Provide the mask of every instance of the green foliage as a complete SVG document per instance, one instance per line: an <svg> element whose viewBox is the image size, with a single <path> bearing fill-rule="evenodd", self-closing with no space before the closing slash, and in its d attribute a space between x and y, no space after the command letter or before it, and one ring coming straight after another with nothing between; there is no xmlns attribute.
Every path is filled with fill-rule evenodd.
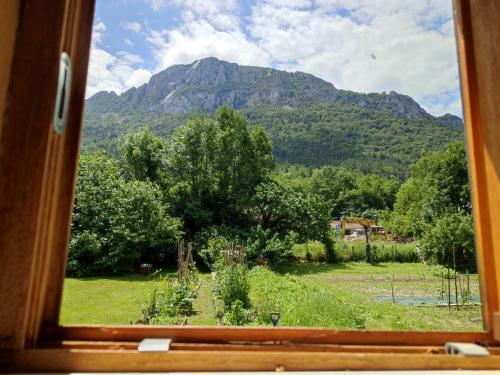
<svg viewBox="0 0 500 375"><path fill-rule="evenodd" d="M450 213L462 212L470 214L471 210L465 149L463 144L452 144L443 152L426 153L411 169L412 176L401 187L397 193L393 216L390 225L395 232L401 235L420 237L434 220Z"/></svg>
<svg viewBox="0 0 500 375"><path fill-rule="evenodd" d="M285 275L281 276L263 267L255 267L249 273L249 277L251 289L251 299L257 310L256 324L271 324L270 314L271 310L279 310L281 316L279 324L283 326L314 326L344 328L365 328L365 312L359 304L349 299L347 295L336 293L329 289L306 282L297 276Z"/></svg>
<svg viewBox="0 0 500 375"><path fill-rule="evenodd" d="M417 250L417 243L409 243L405 244L399 243L385 243L371 240L371 249L376 262L386 262L413 263L422 262L422 257ZM336 261L341 262L359 262L364 261L366 257L364 241L357 241L349 242L337 239L335 243L335 249ZM306 259L307 249L311 255L311 260L320 262L326 260L326 252L325 245L317 241L309 243L306 248L306 244L295 244L293 250L294 255L301 259Z"/></svg>
<svg viewBox="0 0 500 375"><path fill-rule="evenodd" d="M386 178L373 174L360 175L352 172L342 167L337 168L330 166L326 166L313 171L311 189L317 194L321 196L328 204L331 210L331 215L337 218L347 215L366 216L362 214L371 209L380 210L392 208L398 184L395 180Z"/></svg>
<svg viewBox="0 0 500 375"><path fill-rule="evenodd" d="M140 261L157 261L156 249L173 244L179 233L180 220L168 216L167 208L162 202L160 189L155 185L147 181L125 181L122 171L117 162L103 153L95 153L82 156L77 179L77 186L68 261L68 275L113 274L131 272L139 265Z"/></svg>
<svg viewBox="0 0 500 375"><path fill-rule="evenodd" d="M260 128L256 128L252 134L248 131L246 119L242 115L226 106L218 109L215 120L204 117L195 117L178 130L173 138L169 147L168 168L172 183L169 194L178 215L184 219L186 231L193 233L205 226L216 224L228 224L243 220L244 213L249 208L256 186L266 179L274 164L272 156L272 146L265 132Z"/></svg>
<svg viewBox="0 0 500 375"><path fill-rule="evenodd" d="M223 321L225 325L234 325L241 326L246 324L247 320L247 314L244 308L243 303L239 300L235 300L232 304L228 312L223 315Z"/></svg>
<svg viewBox="0 0 500 375"><path fill-rule="evenodd" d="M213 271L217 270L223 266L221 253L225 245L229 243L241 243L246 239L247 235L246 231L237 227L232 227L224 225L214 226L203 229L196 233L194 240L194 248L199 249L199 254L204 263L209 269Z"/></svg>
<svg viewBox="0 0 500 375"><path fill-rule="evenodd" d="M247 242L246 253L246 260L251 263L266 262L272 267L274 267L283 262L289 259L292 254L293 244L295 243L297 236L295 232L290 232L285 235L281 235L278 233L274 233L269 229L263 229L261 225L259 225L250 231Z"/></svg>
<svg viewBox="0 0 500 375"><path fill-rule="evenodd" d="M93 272L94 263L101 251L101 244L96 233L90 232L85 230L71 237L69 247L70 250L67 265L67 274L77 277L81 277Z"/></svg>
<svg viewBox="0 0 500 375"><path fill-rule="evenodd" d="M293 255L297 258L302 260L306 260L310 262L322 262L326 260L326 253L324 244L318 241L309 241L306 243L298 243L294 244L293 249Z"/></svg>
<svg viewBox="0 0 500 375"><path fill-rule="evenodd" d="M139 180L148 180L154 182L158 181L164 167L165 161L164 145L161 139L156 136L146 127L136 132L127 133L120 141L120 154L125 165L125 171L130 177Z"/></svg>
<svg viewBox="0 0 500 375"><path fill-rule="evenodd" d="M234 264L225 267L217 273L217 290L224 303L225 309L226 311L230 309L236 301L240 301L245 309L246 308L250 307L249 290L249 286L247 272L244 266Z"/></svg>
<svg viewBox="0 0 500 375"><path fill-rule="evenodd" d="M412 169L412 177L402 185L397 194L390 225L395 233L418 238L426 260L448 266L452 265L452 255L455 248L458 269L475 269L475 255L473 230L465 149L463 144L452 144L443 152L428 153L421 158Z"/></svg>
<svg viewBox="0 0 500 375"><path fill-rule="evenodd" d="M158 324L163 325L176 323L180 315L191 315L193 312L193 303L197 296L196 286L192 283L181 283L177 281L172 281L165 277L162 283L162 288L158 290L156 288L153 292L150 299L142 309L140 322L143 324Z"/></svg>
<svg viewBox="0 0 500 375"><path fill-rule="evenodd" d="M280 106L257 106L240 110L248 120L249 128L254 128L260 124L272 140L274 156L279 162L313 167L334 164L364 173L375 173L403 180L408 176L408 166L418 160L421 150L439 151L450 141L462 141L464 132L461 128L444 124L438 119L430 117L419 119L408 119L383 110L338 103L310 103L293 109ZM100 113L87 110L85 116L83 150L105 149L111 151L116 150L116 140L127 131L147 126L156 134L163 137L170 137L177 128L194 116L195 112L167 114L144 111L135 108L134 111L104 112Z"/></svg>
<svg viewBox="0 0 500 375"><path fill-rule="evenodd" d="M274 181L270 181L257 186L254 198L254 203L258 210L258 215L259 221L264 229L270 229L276 232L285 233L289 231L293 231L297 233L302 240L322 240L329 228L329 224L331 219L327 205L320 197L314 194L295 191Z"/></svg>
<svg viewBox="0 0 500 375"><path fill-rule="evenodd" d="M464 271L475 272L476 266L476 261L474 247L474 233L472 221L470 215L462 213L453 213L455 214L446 215L434 221L432 226L424 234L419 242L426 260L453 268L455 263L457 270Z"/></svg>

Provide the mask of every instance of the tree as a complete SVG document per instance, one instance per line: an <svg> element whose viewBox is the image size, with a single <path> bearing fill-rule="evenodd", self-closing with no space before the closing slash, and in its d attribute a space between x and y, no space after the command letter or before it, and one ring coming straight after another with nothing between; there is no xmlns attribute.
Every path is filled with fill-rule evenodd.
<svg viewBox="0 0 500 375"><path fill-rule="evenodd" d="M460 213L471 214L471 208L465 149L463 144L450 144L444 152L427 153L412 167L411 176L401 187L397 193L391 225L392 229L399 234L420 237L427 228L427 225L440 217L454 213Z"/></svg>
<svg viewBox="0 0 500 375"><path fill-rule="evenodd" d="M475 272L476 268L476 262L474 244L474 233L472 221L470 215L463 213L454 213L441 217L434 221L428 229L423 235L419 243L422 249L424 257L429 261L443 265L452 268L456 265L456 270L463 271Z"/></svg>
<svg viewBox="0 0 500 375"><path fill-rule="evenodd" d="M298 192L283 186L273 180L272 181L258 185L254 198L254 203L257 208L259 215L259 222L264 230L270 230L277 233L285 234L292 231L297 234L300 241L304 241L317 240L323 242L328 247L330 260L334 260L332 239L330 235L330 227L331 217L327 203L319 196L314 194Z"/></svg>
<svg viewBox="0 0 500 375"><path fill-rule="evenodd" d="M327 166L314 171L312 178L312 191L321 196L329 204L332 216L337 218L349 214L353 214L362 217L362 213L368 210L382 210L392 208L395 199L395 195L397 188L397 182L393 180L373 174L361 175L357 175L343 167L337 168L331 166Z"/></svg>
<svg viewBox="0 0 500 375"><path fill-rule="evenodd" d="M121 140L119 149L124 165L125 170L128 176L135 179L142 180L148 180L154 182L158 182L165 164L165 147L161 139L156 136L146 127L138 131L126 134Z"/></svg>
<svg viewBox="0 0 500 375"><path fill-rule="evenodd" d="M475 268L475 253L473 237L473 231L465 149L462 144L450 144L444 152L425 153L412 169L412 176L402 185L397 194L390 225L394 232L403 235L417 237L422 248L424 255L427 260L448 266L453 265L453 252L455 252L457 267L462 270Z"/></svg>
<svg viewBox="0 0 500 375"><path fill-rule="evenodd" d="M271 142L262 128L256 128L252 134L248 132L246 119L237 112L226 106L222 106L217 112L215 120L204 117L194 118L178 129L171 142L168 154L168 173L171 178L171 186L169 192L170 201L174 202L175 212L184 219L186 232L193 234L206 226L224 224L235 224L246 220L245 216L251 205L256 186L267 179L270 172L274 167Z"/></svg>
<svg viewBox="0 0 500 375"><path fill-rule="evenodd" d="M117 161L102 153L82 155L77 180L77 186L69 252L68 273L72 275L115 274L133 271L141 261L158 260L158 251L164 246L171 244L180 234L180 221L168 215L166 206L162 203L160 189L154 184L148 181L135 181L126 182Z"/></svg>

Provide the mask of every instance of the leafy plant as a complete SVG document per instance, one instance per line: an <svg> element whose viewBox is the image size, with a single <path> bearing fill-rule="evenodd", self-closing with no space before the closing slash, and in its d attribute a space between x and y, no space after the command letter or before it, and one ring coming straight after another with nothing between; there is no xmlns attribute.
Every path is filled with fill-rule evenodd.
<svg viewBox="0 0 500 375"><path fill-rule="evenodd" d="M144 324L173 324L179 316L191 315L193 312L193 303L197 296L197 291L194 283L181 283L177 281L171 281L167 278L164 278L164 288L154 290L150 299L142 309L140 322Z"/></svg>
<svg viewBox="0 0 500 375"><path fill-rule="evenodd" d="M235 300L232 304L228 312L224 314L223 321L225 325L234 325L241 326L246 324L247 320L247 315L242 302L239 300Z"/></svg>
<svg viewBox="0 0 500 375"><path fill-rule="evenodd" d="M229 310L235 301L240 301L246 309L250 306L249 291L249 286L247 272L244 266L233 264L234 265L227 266L217 273L217 290L224 303L225 309Z"/></svg>
<svg viewBox="0 0 500 375"><path fill-rule="evenodd" d="M270 266L274 267L283 262L293 255L293 246L296 240L297 236L293 231L284 236L280 236L278 233L274 233L269 229L265 230L259 225L250 231L247 242L246 253L246 260L253 263L260 261L268 262Z"/></svg>

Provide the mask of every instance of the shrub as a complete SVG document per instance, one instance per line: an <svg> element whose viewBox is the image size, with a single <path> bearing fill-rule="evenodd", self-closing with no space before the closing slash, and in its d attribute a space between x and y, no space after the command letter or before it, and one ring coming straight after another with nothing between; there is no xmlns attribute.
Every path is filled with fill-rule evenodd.
<svg viewBox="0 0 500 375"><path fill-rule="evenodd" d="M239 300L246 309L250 306L248 277L246 269L240 265L233 264L219 271L217 278L217 289L224 303L225 309L226 311L230 309L235 301Z"/></svg>
<svg viewBox="0 0 500 375"><path fill-rule="evenodd" d="M194 242L194 248L199 250L199 255L205 265L211 270L217 270L223 266L222 261L221 252L225 244L232 242L235 243L240 243L245 234L240 230L222 225L220 226L214 226L201 230L195 235Z"/></svg>
<svg viewBox="0 0 500 375"><path fill-rule="evenodd" d="M88 231L83 231L72 237L69 244L69 248L67 268L67 272L68 276L79 277L92 275L95 271L95 260L99 255L101 248L101 244L96 234Z"/></svg>
<svg viewBox="0 0 500 375"><path fill-rule="evenodd" d="M322 241L325 247L326 259L328 263L336 263L337 261L337 255L335 251L335 246L334 235L332 231L328 231L324 236Z"/></svg>
<svg viewBox="0 0 500 375"><path fill-rule="evenodd" d="M293 232L289 232L286 236L281 236L277 233L272 233L270 229L265 230L259 225L252 229L249 235L246 250L246 257L247 261L254 263L258 258L265 259L271 267L274 267L290 258L293 254L293 246L297 237L297 235Z"/></svg>

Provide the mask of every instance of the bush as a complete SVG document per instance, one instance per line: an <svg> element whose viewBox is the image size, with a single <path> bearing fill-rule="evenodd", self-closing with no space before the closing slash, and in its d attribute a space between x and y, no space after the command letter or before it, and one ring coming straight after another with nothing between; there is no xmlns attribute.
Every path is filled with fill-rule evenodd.
<svg viewBox="0 0 500 375"><path fill-rule="evenodd" d="M275 267L279 264L289 259L293 254L293 246L297 237L295 233L291 232L284 236L281 236L277 233L272 233L270 229L265 230L259 225L252 229L247 242L246 253L246 258L248 262L255 263L259 259L267 261L271 267Z"/></svg>
<svg viewBox="0 0 500 375"><path fill-rule="evenodd" d="M326 257L326 261L329 263L336 263L337 261L337 255L335 251L335 247L334 234L329 231L324 235L323 242L325 249Z"/></svg>
<svg viewBox="0 0 500 375"><path fill-rule="evenodd" d="M248 277L246 269L240 265L233 264L222 269L217 276L217 289L224 303L225 309L226 311L230 309L235 301L239 300L246 309L250 306Z"/></svg>
<svg viewBox="0 0 500 375"><path fill-rule="evenodd" d="M101 244L96 234L88 231L83 231L72 237L70 241L69 248L67 268L67 275L73 277L80 277L92 275L95 271L95 259L98 258L101 248Z"/></svg>
<svg viewBox="0 0 500 375"><path fill-rule="evenodd" d="M208 268L213 271L223 267L221 253L226 243L240 243L245 236L244 232L236 228L228 227L224 225L220 226L214 226L204 229L203 229L196 234L194 240L194 248L199 250L199 256Z"/></svg>

